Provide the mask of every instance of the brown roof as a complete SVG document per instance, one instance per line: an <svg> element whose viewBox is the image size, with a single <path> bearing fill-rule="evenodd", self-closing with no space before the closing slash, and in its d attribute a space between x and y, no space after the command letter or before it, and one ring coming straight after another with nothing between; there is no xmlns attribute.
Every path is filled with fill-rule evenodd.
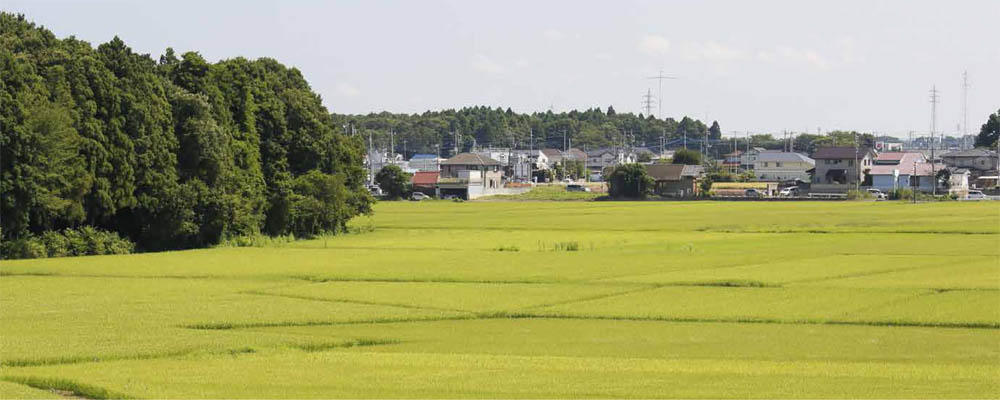
<svg viewBox="0 0 1000 400"><path fill-rule="evenodd" d="M431 186L437 183L439 178L439 172L435 171L419 171L414 173L411 180L411 184L417 186Z"/></svg>
<svg viewBox="0 0 1000 400"><path fill-rule="evenodd" d="M824 147L816 150L812 157L814 159L845 159L854 158L856 154L859 158L863 158L866 154L870 153L874 154L871 148L865 147L858 147L856 152L855 147Z"/></svg>
<svg viewBox="0 0 1000 400"><path fill-rule="evenodd" d="M443 165L468 165L487 166L500 165L500 162L491 158L472 153L461 153L440 163Z"/></svg>
<svg viewBox="0 0 1000 400"><path fill-rule="evenodd" d="M702 166L695 166L679 164L649 164L645 166L648 174L656 181L679 181L683 177L694 177L700 175L702 171Z"/></svg>

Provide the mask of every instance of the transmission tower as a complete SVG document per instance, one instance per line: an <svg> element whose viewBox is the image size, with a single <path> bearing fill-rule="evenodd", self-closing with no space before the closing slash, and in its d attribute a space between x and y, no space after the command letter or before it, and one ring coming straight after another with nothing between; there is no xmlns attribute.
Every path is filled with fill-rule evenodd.
<svg viewBox="0 0 1000 400"><path fill-rule="evenodd" d="M968 91L970 87L968 80L968 74L965 70L962 75L963 79L962 87L963 91L963 97L962 110L963 114L962 133L962 139L963 147L967 146L968 126Z"/></svg>
<svg viewBox="0 0 1000 400"><path fill-rule="evenodd" d="M662 91L662 83L664 79L677 79L676 77L663 75L663 71L661 68L657 76L647 77L647 79L654 79L658 80L658 97L659 101L658 106L658 112L656 116L658 118L662 118L662 98L663 100Z"/></svg>
<svg viewBox="0 0 1000 400"><path fill-rule="evenodd" d="M658 103L651 94L651 90L647 88L647 94L644 95L642 104L646 111L646 116L651 115L652 109L655 103Z"/></svg>
<svg viewBox="0 0 1000 400"><path fill-rule="evenodd" d="M932 194L936 196L937 179L935 169L935 137L937 121L936 114L937 105L940 99L936 86L932 86L932 90L930 91L931 113L932 111L931 130L930 134L931 136L931 166Z"/></svg>

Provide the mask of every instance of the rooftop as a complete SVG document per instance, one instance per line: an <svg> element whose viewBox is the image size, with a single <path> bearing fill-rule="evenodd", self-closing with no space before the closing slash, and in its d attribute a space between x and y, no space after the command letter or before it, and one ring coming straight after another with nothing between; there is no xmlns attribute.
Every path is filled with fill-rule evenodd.
<svg viewBox="0 0 1000 400"><path fill-rule="evenodd" d="M846 147L823 147L816 150L812 157L814 159L843 159L854 158L855 156L862 157L869 153L873 152L871 148L865 147L860 147L856 148L852 146L850 147L844 146Z"/></svg>
<svg viewBox="0 0 1000 400"><path fill-rule="evenodd" d="M757 157L757 161L768 162L804 162L810 164L815 164L814 160L800 153L792 152L772 152L769 151L765 152L761 152Z"/></svg>
<svg viewBox="0 0 1000 400"><path fill-rule="evenodd" d="M443 161L441 165L470 165L485 166L502 165L499 161L478 154L470 153L461 153L453 157Z"/></svg>

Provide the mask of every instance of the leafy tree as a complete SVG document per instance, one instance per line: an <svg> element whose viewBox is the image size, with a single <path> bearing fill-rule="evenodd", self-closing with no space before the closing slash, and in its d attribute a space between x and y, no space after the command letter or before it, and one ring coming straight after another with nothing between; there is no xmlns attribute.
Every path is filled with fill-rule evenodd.
<svg viewBox="0 0 1000 400"><path fill-rule="evenodd" d="M678 149L674 154L672 160L672 164L697 165L702 165L702 154L694 150L686 149Z"/></svg>
<svg viewBox="0 0 1000 400"><path fill-rule="evenodd" d="M385 193L387 198L391 200L396 200L405 197L408 191L409 177L401 168L395 165L386 165L377 173L374 180Z"/></svg>
<svg viewBox="0 0 1000 400"><path fill-rule="evenodd" d="M290 232L299 237L309 237L322 233L335 233L345 231L347 222L353 215L346 203L348 195L343 176L326 174L316 170L312 170L294 179L292 186L294 192L290 197Z"/></svg>
<svg viewBox="0 0 1000 400"><path fill-rule="evenodd" d="M637 161L641 163L645 163L650 162L652 161L652 157L651 153L646 152L642 152L637 155Z"/></svg>
<svg viewBox="0 0 1000 400"><path fill-rule="evenodd" d="M980 147L985 147L993 149L997 148L998 139L1000 139L1000 109L995 113L991 114L986 122L982 126L980 132L977 136L975 146Z"/></svg>
<svg viewBox="0 0 1000 400"><path fill-rule="evenodd" d="M95 48L74 38L60 39L16 14L0 13L0 142L0 218L3 242L25 243L27 250L52 245L30 240L66 228L115 233L142 251L207 246L229 237L263 232L277 234L334 231L351 216L371 212L372 199L365 189L361 139L345 137L299 71L269 59L250 60L239 58L210 63L193 51L179 56L170 48L157 60L134 52L118 37Z"/></svg>
<svg viewBox="0 0 1000 400"><path fill-rule="evenodd" d="M722 133L721 128L718 121L714 121L709 129L709 138L713 140L718 140L722 138Z"/></svg>
<svg viewBox="0 0 1000 400"><path fill-rule="evenodd" d="M633 199L642 199L649 195L652 191L654 184L653 178L649 176L644 166L636 163L620 165L613 167L609 173L605 175L609 186L609 195L613 198L620 199L624 198Z"/></svg>
<svg viewBox="0 0 1000 400"><path fill-rule="evenodd" d="M610 117L616 115L616 112L612 105L611 107L610 105L609 105L606 112L606 115Z"/></svg>

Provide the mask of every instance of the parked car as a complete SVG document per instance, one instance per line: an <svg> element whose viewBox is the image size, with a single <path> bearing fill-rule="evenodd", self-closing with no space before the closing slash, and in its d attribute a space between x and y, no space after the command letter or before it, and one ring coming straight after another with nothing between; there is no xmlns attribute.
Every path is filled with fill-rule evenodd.
<svg viewBox="0 0 1000 400"><path fill-rule="evenodd" d="M419 201L423 200L428 199L431 197L421 192L413 192L411 195L410 199L413 201Z"/></svg>
<svg viewBox="0 0 1000 400"><path fill-rule="evenodd" d="M368 189L371 195L375 197L380 197L384 194L381 189L378 185L370 185L369 184Z"/></svg>
<svg viewBox="0 0 1000 400"><path fill-rule="evenodd" d="M888 198L887 194L878 189L872 188L870 188L866 190L877 200L884 200Z"/></svg>
<svg viewBox="0 0 1000 400"><path fill-rule="evenodd" d="M764 197L764 194L756 189L746 189L745 192L745 197L760 198Z"/></svg>
<svg viewBox="0 0 1000 400"><path fill-rule="evenodd" d="M982 191L978 190L969 190L967 195L965 199L968 200L987 200L988 198Z"/></svg>
<svg viewBox="0 0 1000 400"><path fill-rule="evenodd" d="M585 185L577 184L569 184L566 186L566 190L570 192L591 192L590 188L583 186Z"/></svg>
<svg viewBox="0 0 1000 400"><path fill-rule="evenodd" d="M798 196L800 192L799 191L798 187L788 187L784 189L783 189L779 192L779 196L787 197L791 197Z"/></svg>

